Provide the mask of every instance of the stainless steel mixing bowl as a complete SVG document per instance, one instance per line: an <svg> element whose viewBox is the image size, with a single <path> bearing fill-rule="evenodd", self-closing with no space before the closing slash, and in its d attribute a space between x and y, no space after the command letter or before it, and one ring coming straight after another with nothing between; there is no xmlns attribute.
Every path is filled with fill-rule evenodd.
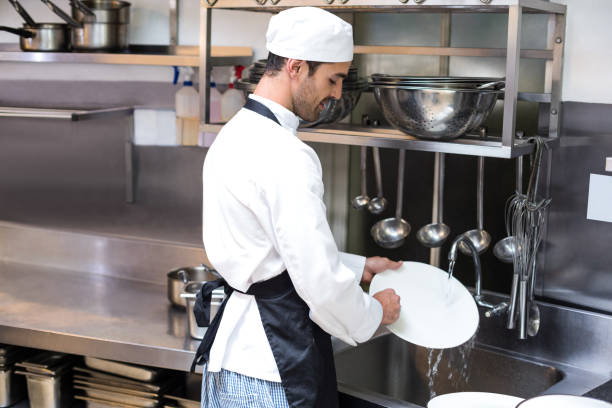
<svg viewBox="0 0 612 408"><path fill-rule="evenodd" d="M498 96L502 91L490 90L438 88L414 86L406 86L384 85L376 82L373 86L376 99L385 117L391 125L408 134L421 138L442 140L456 138L481 125L493 109Z"/></svg>
<svg viewBox="0 0 612 408"><path fill-rule="evenodd" d="M362 91L366 89L368 85L366 82L360 82L350 86L343 87L342 94L340 99L332 99L327 102L324 109L317 120L312 122L301 121L300 127L313 127L320 124L331 123L337 122L345 118L353 109L357 104L360 98Z"/></svg>
<svg viewBox="0 0 612 408"><path fill-rule="evenodd" d="M368 87L367 81L361 80L351 83L347 83L343 87L341 99L331 99L326 102L324 109L317 120L312 122L300 121L300 127L313 127L321 124L332 123L339 121L346 117L353 109L357 104L363 91ZM236 88L243 91L246 97L255 90L257 84L245 79L239 79L236 84Z"/></svg>

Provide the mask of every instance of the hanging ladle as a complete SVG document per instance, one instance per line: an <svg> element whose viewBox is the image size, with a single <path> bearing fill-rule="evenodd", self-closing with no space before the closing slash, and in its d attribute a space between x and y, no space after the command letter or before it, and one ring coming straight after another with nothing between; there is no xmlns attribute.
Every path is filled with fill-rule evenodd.
<svg viewBox="0 0 612 408"><path fill-rule="evenodd" d="M375 174L377 189L377 196L371 199L368 204L368 210L373 214L379 214L383 212L386 208L387 204L387 200L383 197L382 182L382 178L381 169L379 147L373 147L373 154Z"/></svg>
<svg viewBox="0 0 612 408"><path fill-rule="evenodd" d="M494 255L500 260L505 263L513 263L515 248L515 240L510 231L511 227L510 225L513 218L513 214L522 195L523 156L518 156L516 160L516 191L514 195L507 200L505 208L505 223L507 236L496 243L493 249Z"/></svg>
<svg viewBox="0 0 612 408"><path fill-rule="evenodd" d="M477 228L464 233L471 241L478 252L480 254L487 250L491 241L491 236L483 227L483 200L484 178L484 157L479 155L478 160L477 185ZM468 256L472 255L469 247L462 242L459 242L458 246L461 252ZM479 131L482 139L486 139L486 129L482 127Z"/></svg>
<svg viewBox="0 0 612 408"><path fill-rule="evenodd" d="M382 247L391 249L400 247L411 230L410 224L401 217L403 201L403 190L405 166L405 150L401 149L399 152L398 177L396 217L384 219L376 223L371 229L371 235L376 243Z"/></svg>
<svg viewBox="0 0 612 408"><path fill-rule="evenodd" d="M367 194L366 177L367 175L366 171L367 147L362 145L361 150L360 164L361 176L361 194L352 199L352 207L355 209L361 209L368 205L370 200Z"/></svg>
<svg viewBox="0 0 612 408"><path fill-rule="evenodd" d="M419 229L416 236L419 242L426 247L433 248L437 248L443 245L450 233L450 229L447 225L443 223L443 202L444 180L444 167L445 153L436 153L436 171L438 191L437 198L437 216L435 222L426 225Z"/></svg>

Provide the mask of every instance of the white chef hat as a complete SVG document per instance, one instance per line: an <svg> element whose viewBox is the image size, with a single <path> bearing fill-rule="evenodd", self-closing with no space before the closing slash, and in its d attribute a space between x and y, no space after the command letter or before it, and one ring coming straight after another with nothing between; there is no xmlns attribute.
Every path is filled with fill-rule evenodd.
<svg viewBox="0 0 612 408"><path fill-rule="evenodd" d="M266 47L268 51L281 57L318 62L347 62L353 60L353 34L351 25L335 15L322 9L314 7L296 7L282 11L272 17L269 23L266 35L267 42Z"/></svg>

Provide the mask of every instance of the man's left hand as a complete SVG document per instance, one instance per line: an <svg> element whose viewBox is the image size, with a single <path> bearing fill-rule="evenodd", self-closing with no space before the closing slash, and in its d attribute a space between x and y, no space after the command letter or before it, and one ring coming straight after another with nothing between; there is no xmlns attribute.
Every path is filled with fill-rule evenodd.
<svg viewBox="0 0 612 408"><path fill-rule="evenodd" d="M370 283L376 273L382 272L389 269L398 269L402 264L401 260L397 262L384 257L375 256L366 259L365 265L361 281L363 283Z"/></svg>

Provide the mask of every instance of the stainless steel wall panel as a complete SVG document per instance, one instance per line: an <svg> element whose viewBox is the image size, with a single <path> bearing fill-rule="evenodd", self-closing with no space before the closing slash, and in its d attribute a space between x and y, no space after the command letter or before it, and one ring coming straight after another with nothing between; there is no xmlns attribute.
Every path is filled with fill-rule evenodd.
<svg viewBox="0 0 612 408"><path fill-rule="evenodd" d="M545 245L546 264L538 285L544 297L612 313L612 251L610 251L612 240L612 223L586 219L587 213L589 182L590 174L612 175L604 171L605 158L612 153L612 105L565 102L563 108L562 136L560 147L552 153L552 174L551 193L553 200L550 209L548 235Z"/></svg>

